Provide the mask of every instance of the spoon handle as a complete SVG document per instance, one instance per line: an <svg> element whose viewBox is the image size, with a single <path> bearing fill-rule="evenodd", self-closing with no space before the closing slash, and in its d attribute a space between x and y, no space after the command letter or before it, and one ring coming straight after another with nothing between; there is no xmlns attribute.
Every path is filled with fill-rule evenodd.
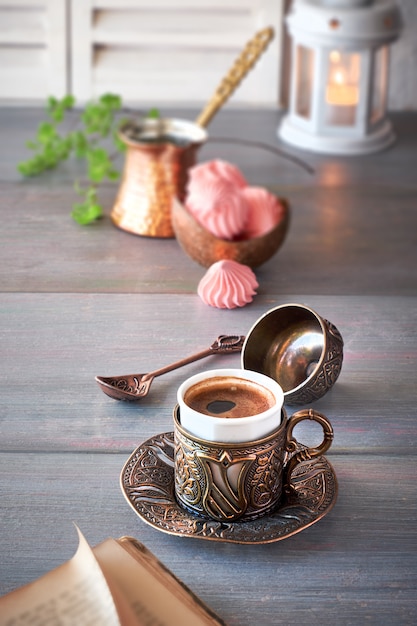
<svg viewBox="0 0 417 626"><path fill-rule="evenodd" d="M149 373L143 379L153 378L174 370L213 354L222 354L240 352L242 349L245 338L244 336L230 335L220 335L209 348L164 367Z"/></svg>

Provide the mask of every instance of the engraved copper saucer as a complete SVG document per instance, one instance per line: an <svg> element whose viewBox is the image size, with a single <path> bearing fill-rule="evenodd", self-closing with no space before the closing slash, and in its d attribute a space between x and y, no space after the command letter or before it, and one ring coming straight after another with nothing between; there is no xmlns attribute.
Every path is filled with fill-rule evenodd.
<svg viewBox="0 0 417 626"><path fill-rule="evenodd" d="M128 459L121 473L120 479L122 492L130 505L141 519L158 530L169 534L218 541L245 544L262 544L275 542L289 537L307 528L318 521L330 511L336 502L338 489L336 476L332 467L324 456L300 463L292 474L291 482L294 490L273 513L252 521L240 522L219 522L192 514L180 507L174 496L174 432L167 432L152 437L139 446Z"/></svg>

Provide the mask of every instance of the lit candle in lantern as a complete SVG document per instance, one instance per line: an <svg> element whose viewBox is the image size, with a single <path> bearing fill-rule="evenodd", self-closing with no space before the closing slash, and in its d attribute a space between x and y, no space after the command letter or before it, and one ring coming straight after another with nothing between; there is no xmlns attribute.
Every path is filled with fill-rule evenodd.
<svg viewBox="0 0 417 626"><path fill-rule="evenodd" d="M328 123L336 125L353 125L356 113L356 107L359 101L359 60L358 55L346 52L342 53L338 50L332 50L329 54L327 82L326 86L325 101L327 106L326 117Z"/></svg>
<svg viewBox="0 0 417 626"><path fill-rule="evenodd" d="M330 63L329 74L329 81L326 88L326 100L328 104L333 105L351 106L357 104L359 99L358 85L348 81L349 79L348 74L342 62L342 56L340 52L334 49L329 56Z"/></svg>

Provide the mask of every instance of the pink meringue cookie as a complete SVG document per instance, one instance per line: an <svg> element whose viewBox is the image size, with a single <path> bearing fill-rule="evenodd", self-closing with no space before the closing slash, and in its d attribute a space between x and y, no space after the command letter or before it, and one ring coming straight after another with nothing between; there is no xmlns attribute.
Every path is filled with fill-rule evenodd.
<svg viewBox="0 0 417 626"><path fill-rule="evenodd" d="M236 166L226 161L218 159L215 159L210 161L196 165L189 170L189 185L197 184L199 186L211 178L223 180L239 188L245 188L248 184L242 173L240 171Z"/></svg>
<svg viewBox="0 0 417 626"><path fill-rule="evenodd" d="M247 218L242 238L247 239L261 236L273 229L284 215L284 207L277 197L266 189L261 187L248 187L241 191L249 206Z"/></svg>
<svg viewBox="0 0 417 626"><path fill-rule="evenodd" d="M208 163L209 166L213 173L214 173L221 178L240 188L245 188L248 184L245 178L239 169L234 165L226 161L219 159L215 159Z"/></svg>
<svg viewBox="0 0 417 626"><path fill-rule="evenodd" d="M242 190L248 185L236 167L224 161L216 160L195 166L190 170L185 203L186 208L200 224L215 236L222 239L231 240L240 235L245 226L249 209L247 201L242 195Z"/></svg>
<svg viewBox="0 0 417 626"><path fill-rule="evenodd" d="M209 268L204 276L199 283L197 292L204 303L214 307L231 309L244 306L253 300L258 284L256 277L251 268L232 260L222 260L215 263Z"/></svg>

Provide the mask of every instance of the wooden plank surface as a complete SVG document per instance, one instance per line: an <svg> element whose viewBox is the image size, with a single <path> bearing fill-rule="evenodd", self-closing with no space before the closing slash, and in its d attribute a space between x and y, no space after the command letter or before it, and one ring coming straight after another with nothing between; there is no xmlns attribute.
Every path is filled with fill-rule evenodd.
<svg viewBox="0 0 417 626"><path fill-rule="evenodd" d="M239 165L252 184L266 185L289 198L294 211L288 239L278 254L258 271L259 292L251 305L232 311L214 309L201 303L195 289L204 271L181 251L177 242L134 237L113 227L108 216L116 188L108 184L103 190L107 217L91 227L81 228L69 218L77 166L69 163L42 178L22 182L14 167L24 154L24 144L41 116L39 111L0 110L3 141L0 145L0 517L0 595L34 579L72 556L76 547L75 521L93 545L108 536L129 534L137 537L232 626L320 623L326 625L414 625L417 621L415 586L417 571L415 452L417 391L415 380L417 361L416 206L417 190L414 163L417 146L417 115L394 116L399 141L391 150L366 158L330 158L294 153L314 166L314 176L265 150L212 142L202 149L199 158L225 158ZM154 434L171 430L177 388L184 377L212 366L239 366L239 356L213 357L155 379L149 396L136 405L113 402L95 385L94 376L150 371L207 347L220 333L245 334L265 311L284 302L306 303L338 327L345 341L343 370L333 390L313 406L331 419L335 432L334 444L326 456L333 465L340 486L336 507L322 521L290 539L266 546L244 546L173 537L157 531L140 520L126 504L119 486L120 470L135 447ZM225 111L213 121L213 136L245 138L277 145L273 135L280 118L276 112ZM315 439L315 432L304 425L295 432L301 440Z"/></svg>
<svg viewBox="0 0 417 626"><path fill-rule="evenodd" d="M216 142L215 137L242 138L239 129L243 126L248 139L274 146L273 134L279 121L276 113L250 114L246 126L243 112L225 113L213 120L213 140L201 150L199 161L223 157L242 169L250 184L266 186L288 199L291 207L291 226L286 240L275 256L257 270L259 293L347 294L380 295L417 295L417 230L415 226L416 186L413 173L410 134L417 144L417 124L412 116L407 131L402 126L409 117L399 116L397 125L402 149L394 149L367 158L327 158L302 154L301 158L316 169L314 175L264 149ZM88 227L80 227L70 217L71 205L78 200L72 185L74 178L82 176L82 170L72 163L38 178L21 180L15 165L29 154L23 146L36 127L36 116L30 124L23 112L4 111L5 142L12 147L9 155L0 156L1 197L3 221L0 237L0 286L3 291L165 293L177 292L194 294L205 270L186 255L175 241L139 237L115 228L109 217L118 187L104 184L101 193L106 215L104 219ZM194 118L187 112L186 119ZM12 129L16 137L11 140Z"/></svg>
<svg viewBox="0 0 417 626"><path fill-rule="evenodd" d="M3 291L74 292L170 293L175 292L194 294L206 270L186 255L174 238L157 242L151 238L142 238L115 228L107 215L103 220L86 228L73 223L69 215L75 196L71 187L46 187L26 181L21 188L11 184L2 186L4 224L0 236L0 284ZM337 295L351 294L372 295L417 295L417 231L413 226L416 194L414 190L374 189L285 189L292 205L292 222L287 238L276 255L256 271L259 284L258 293L265 295L272 292ZM106 188L106 214L111 211L111 196ZM33 213L21 209L32 199Z"/></svg>
<svg viewBox="0 0 417 626"><path fill-rule="evenodd" d="M415 298L376 298L287 295L259 297L256 303L239 310L227 311L209 308L200 301L197 295L123 294L1 294L0 332L2 337L2 353L0 382L1 449L9 451L50 450L66 452L79 449L129 452L139 441L171 428L177 388L184 377L211 367L240 367L239 355L213 356L155 379L148 397L133 405L117 402L104 395L94 381L95 374L107 376L151 371L206 348L221 334L247 334L255 321L269 309L287 302L305 303L337 326L345 341L342 373L332 391L315 403L315 407L333 419L335 431L334 453L368 452L414 454L417 389L415 385L417 308Z"/></svg>
<svg viewBox="0 0 417 626"><path fill-rule="evenodd" d="M294 537L274 544L251 546L209 542L197 539L177 537L158 532L139 519L125 503L118 485L118 477L125 461L125 455L87 452L64 454L50 453L26 454L1 453L0 462L8 467L9 478L2 472L0 482L2 497L2 556L0 568L1 593L29 581L73 555L76 545L75 521L93 545L106 537L129 534L140 540L231 626L306 624L367 624L389 626L393 624L414 624L417 616L415 602L415 553L416 537L415 458L393 456L329 455L339 481L339 497L335 508L320 522Z"/></svg>
<svg viewBox="0 0 417 626"><path fill-rule="evenodd" d="M121 468L134 448L149 437L172 429L171 415L177 387L184 377L202 369L202 362L155 380L149 397L136 406L119 403L105 397L92 380L96 373L121 373L159 366L206 346L220 331L244 333L251 322L269 307L295 299L293 295L264 299L255 306L232 312L206 309L194 295L56 294L2 294L1 454L2 525L0 579L2 593L34 578L71 556L76 541L71 522L76 522L93 544L108 535L132 534L143 542L231 625L306 623L317 619L323 624L412 624L417 615L415 600L416 546L415 427L416 298L298 297L337 324L345 339L345 360L341 375L333 390L314 407L329 416L335 428L335 441L327 456L333 465L339 484L339 497L335 508L324 520L295 537L271 546L233 546L167 536L145 525L124 502L118 483ZM234 365L238 360L236 356L210 358L203 366ZM301 427L296 436L306 441L315 434ZM173 335L173 318L183 320Z"/></svg>

